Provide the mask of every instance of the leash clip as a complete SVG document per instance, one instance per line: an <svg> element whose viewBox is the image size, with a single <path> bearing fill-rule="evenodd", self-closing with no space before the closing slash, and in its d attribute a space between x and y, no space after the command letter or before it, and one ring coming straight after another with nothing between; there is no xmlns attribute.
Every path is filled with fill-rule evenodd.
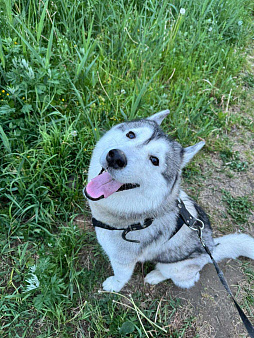
<svg viewBox="0 0 254 338"><path fill-rule="evenodd" d="M204 230L204 222L202 220L198 219L196 219L194 223L192 224L194 225L189 226L189 228L195 231L200 231L202 233L203 228ZM200 224L202 225L199 225Z"/></svg>
<svg viewBox="0 0 254 338"><path fill-rule="evenodd" d="M197 219L193 226L189 226L189 228L193 230L198 232L198 236L201 243L204 248L206 248L206 244L204 243L202 235L202 231L204 228L204 222L202 220L198 219ZM194 226L197 224L196 223L202 224L200 225Z"/></svg>

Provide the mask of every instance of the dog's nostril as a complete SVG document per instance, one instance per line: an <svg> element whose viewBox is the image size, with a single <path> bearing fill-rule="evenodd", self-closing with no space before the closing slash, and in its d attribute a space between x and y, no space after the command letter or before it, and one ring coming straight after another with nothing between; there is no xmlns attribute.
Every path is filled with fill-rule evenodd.
<svg viewBox="0 0 254 338"><path fill-rule="evenodd" d="M109 157L113 158L114 156L114 150L110 150L108 154Z"/></svg>
<svg viewBox="0 0 254 338"><path fill-rule="evenodd" d="M119 160L116 160L116 164L120 167L124 167L125 165L124 161L120 160L122 159L117 159Z"/></svg>
<svg viewBox="0 0 254 338"><path fill-rule="evenodd" d="M109 151L106 157L107 163L108 161L108 166L113 168L115 169L119 169L124 168L127 164L127 160L126 156L123 151L122 151L118 149L113 149Z"/></svg>

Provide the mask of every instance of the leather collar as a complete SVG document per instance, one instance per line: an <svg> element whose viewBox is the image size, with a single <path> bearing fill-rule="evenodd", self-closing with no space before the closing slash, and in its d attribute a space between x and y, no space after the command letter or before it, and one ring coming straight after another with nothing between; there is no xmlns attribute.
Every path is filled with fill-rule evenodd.
<svg viewBox="0 0 254 338"><path fill-rule="evenodd" d="M108 230L122 230L122 238L126 241L136 243L140 243L140 241L136 240L131 240L125 237L130 231L135 231L144 229L148 227L153 223L154 219L152 218L147 218L145 219L143 224L139 223L132 224L124 228L116 228L97 220L98 219L92 218L92 223L94 227L99 227ZM179 210L179 214L177 220L176 226L173 232L168 240L172 238L182 227L185 223L189 226L193 226L196 221L197 221L187 210L182 200L178 199L177 202L177 206Z"/></svg>
<svg viewBox="0 0 254 338"><path fill-rule="evenodd" d="M140 243L140 241L127 239L126 236L130 231L142 230L148 227L152 224L154 219L153 218L149 218L145 219L143 224L139 223L132 224L124 228L116 228L99 221L94 218L92 218L92 223L94 227L98 227L109 230L123 230L122 234L122 238L127 241L130 242L136 243Z"/></svg>

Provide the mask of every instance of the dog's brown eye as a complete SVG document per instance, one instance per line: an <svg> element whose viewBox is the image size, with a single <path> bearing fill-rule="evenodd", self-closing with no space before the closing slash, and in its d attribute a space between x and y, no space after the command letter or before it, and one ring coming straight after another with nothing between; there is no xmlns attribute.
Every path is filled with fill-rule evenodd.
<svg viewBox="0 0 254 338"><path fill-rule="evenodd" d="M134 132L131 131L127 133L126 136L131 139L134 139L136 136Z"/></svg>
<svg viewBox="0 0 254 338"><path fill-rule="evenodd" d="M154 166L159 166L159 159L158 158L154 156L150 156L150 160Z"/></svg>

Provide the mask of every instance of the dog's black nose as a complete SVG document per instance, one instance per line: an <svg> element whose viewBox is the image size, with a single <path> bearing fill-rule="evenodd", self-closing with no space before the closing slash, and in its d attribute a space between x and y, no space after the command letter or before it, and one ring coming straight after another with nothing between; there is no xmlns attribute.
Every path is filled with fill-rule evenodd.
<svg viewBox="0 0 254 338"><path fill-rule="evenodd" d="M116 169L120 169L124 168L127 164L127 159L123 151L122 151L118 149L113 149L109 151L106 157L107 163L108 161L108 166L113 168Z"/></svg>

